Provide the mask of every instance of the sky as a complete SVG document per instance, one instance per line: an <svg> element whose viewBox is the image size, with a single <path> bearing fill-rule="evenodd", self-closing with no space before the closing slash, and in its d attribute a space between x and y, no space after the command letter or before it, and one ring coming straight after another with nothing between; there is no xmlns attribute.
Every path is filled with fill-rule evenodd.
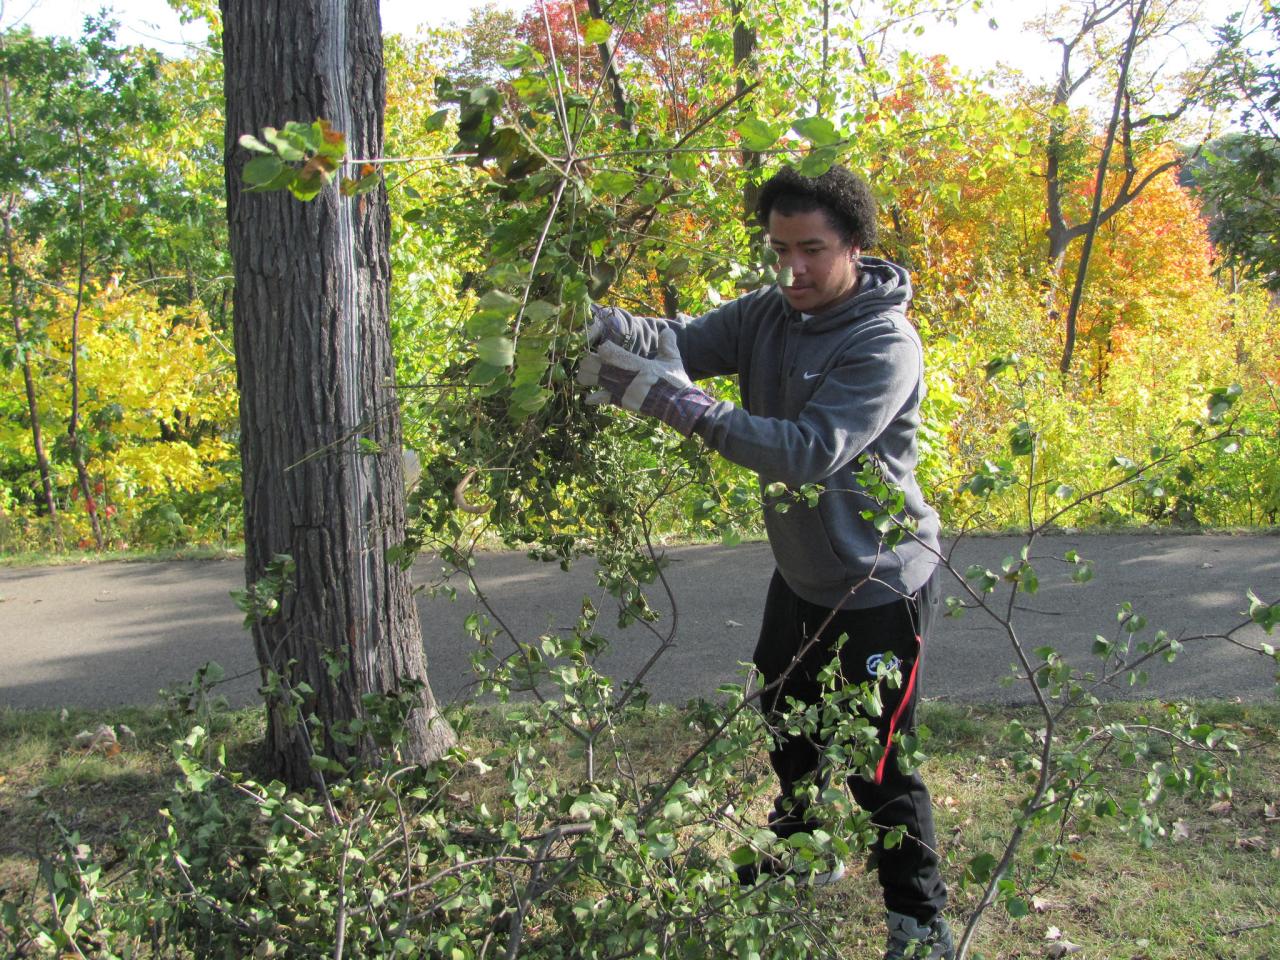
<svg viewBox="0 0 1280 960"><path fill-rule="evenodd" d="M920 53L944 53L961 68L979 72L1003 61L1033 80L1046 80L1058 65L1054 50L1040 38L1022 30L1027 20L1059 6L1062 0L984 0L981 11L961 13L957 26L929 24L925 35L911 42ZM78 35L85 15L97 12L104 4L111 6L122 25L120 39L126 42L142 42L178 53L184 43L198 43L204 34L197 26L183 26L164 0L0 0L0 27L24 22L37 32ZM412 33L420 25L441 25L466 19L469 10L484 0L380 0L384 32ZM1219 0L1205 5L1211 14L1257 0ZM519 8L526 5L525 0L497 0L500 6ZM994 19L999 29L991 29L988 21Z"/></svg>

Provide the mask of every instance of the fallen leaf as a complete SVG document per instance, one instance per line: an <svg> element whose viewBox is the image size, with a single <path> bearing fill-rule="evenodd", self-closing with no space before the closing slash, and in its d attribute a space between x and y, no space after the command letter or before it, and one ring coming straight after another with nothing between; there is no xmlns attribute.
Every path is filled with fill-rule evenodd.
<svg viewBox="0 0 1280 960"><path fill-rule="evenodd" d="M1076 862L1083 863L1087 861L1086 856L1076 851L1070 851L1068 855L1070 859Z"/></svg>
<svg viewBox="0 0 1280 960"><path fill-rule="evenodd" d="M1280 846L1271 848L1271 857L1274 859L1280 860Z"/></svg>
<svg viewBox="0 0 1280 960"><path fill-rule="evenodd" d="M1033 910L1038 913L1044 913L1059 906L1060 905L1037 895L1031 898L1031 906Z"/></svg>
<svg viewBox="0 0 1280 960"><path fill-rule="evenodd" d="M60 712L60 722L65 723L69 717L69 713L67 708L63 707Z"/></svg>
<svg viewBox="0 0 1280 960"><path fill-rule="evenodd" d="M1264 818L1269 822L1280 819L1280 810L1276 802L1264 804L1263 811Z"/></svg>
<svg viewBox="0 0 1280 960"><path fill-rule="evenodd" d="M120 724L118 728L118 737L121 742L129 745L131 748L136 747L137 738L136 734L128 725Z"/></svg>
<svg viewBox="0 0 1280 960"><path fill-rule="evenodd" d="M1217 816L1225 816L1231 813L1233 809L1233 803L1229 800L1221 800L1209 806L1208 812Z"/></svg>
<svg viewBox="0 0 1280 960"><path fill-rule="evenodd" d="M1067 940L1063 939L1047 947L1045 953L1049 958L1059 958L1082 951L1083 947Z"/></svg>
<svg viewBox="0 0 1280 960"><path fill-rule="evenodd" d="M742 627L743 624L734 620L729 619L725 621L725 625L732 628L737 627Z"/></svg>
<svg viewBox="0 0 1280 960"><path fill-rule="evenodd" d="M1060 940L1062 937L1062 931L1055 926L1050 926L1046 929L1044 939L1049 942Z"/></svg>
<svg viewBox="0 0 1280 960"><path fill-rule="evenodd" d="M1172 836L1174 840L1189 840L1192 836L1190 825L1185 820L1176 820L1173 825Z"/></svg>
<svg viewBox="0 0 1280 960"><path fill-rule="evenodd" d="M1266 842L1263 836L1251 836L1247 837L1240 837L1235 840L1235 848L1247 850L1262 850L1266 848Z"/></svg>
<svg viewBox="0 0 1280 960"><path fill-rule="evenodd" d="M76 735L74 739L75 746L86 751L101 750L109 756L114 756L120 749L114 728L101 723L94 731L83 730ZM107 752L113 748L114 752Z"/></svg>

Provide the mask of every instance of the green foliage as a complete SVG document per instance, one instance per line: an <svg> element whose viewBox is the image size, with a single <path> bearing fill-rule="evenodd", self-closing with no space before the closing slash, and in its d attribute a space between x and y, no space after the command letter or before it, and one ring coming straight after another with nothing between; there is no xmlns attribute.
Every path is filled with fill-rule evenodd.
<svg viewBox="0 0 1280 960"><path fill-rule="evenodd" d="M1191 181L1203 192L1213 213L1212 236L1229 261L1246 275L1258 278L1272 291L1280 289L1280 261L1277 257L1276 206L1280 193L1280 80L1280 11L1272 4L1263 4L1255 33L1239 14L1218 31L1223 41L1242 45L1245 53L1232 64L1231 78L1245 131L1225 136L1212 144L1206 161L1191 170Z"/></svg>
<svg viewBox="0 0 1280 960"><path fill-rule="evenodd" d="M1243 276L1258 278L1270 290L1280 289L1280 264L1276 258L1276 206L1280 191L1280 139L1255 134L1238 134L1216 142L1204 166L1195 172L1195 185L1201 190L1214 214L1211 231L1213 240Z"/></svg>
<svg viewBox="0 0 1280 960"><path fill-rule="evenodd" d="M317 120L311 123L289 121L281 131L267 126L263 131L261 140L251 134L243 134L239 139L240 146L257 155L243 166L241 174L249 190L262 192L286 189L296 198L304 201L314 199L333 179L346 157L345 135L340 131L334 130L327 120ZM381 181L373 164L365 166L358 177L341 179L340 188L344 196L356 196L376 188Z"/></svg>

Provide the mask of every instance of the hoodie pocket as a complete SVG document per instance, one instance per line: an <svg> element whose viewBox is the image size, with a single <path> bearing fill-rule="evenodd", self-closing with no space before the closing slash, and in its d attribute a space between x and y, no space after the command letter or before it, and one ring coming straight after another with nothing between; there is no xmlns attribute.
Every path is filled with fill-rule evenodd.
<svg viewBox="0 0 1280 960"><path fill-rule="evenodd" d="M770 541L778 566L791 582L814 585L842 583L846 578L845 565L837 553L829 536L820 508L812 508L803 502L795 503L785 498L768 502L765 508L765 519ZM773 507L777 502L788 503L786 512L780 513Z"/></svg>

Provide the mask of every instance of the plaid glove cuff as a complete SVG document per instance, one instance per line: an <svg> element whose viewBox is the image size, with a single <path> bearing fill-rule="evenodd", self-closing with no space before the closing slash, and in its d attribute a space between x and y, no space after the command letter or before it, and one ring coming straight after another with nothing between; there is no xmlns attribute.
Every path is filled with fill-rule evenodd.
<svg viewBox="0 0 1280 960"><path fill-rule="evenodd" d="M649 390L640 407L640 413L660 419L687 437L691 435L698 422L715 402L711 396L696 386L680 387L660 378Z"/></svg>

